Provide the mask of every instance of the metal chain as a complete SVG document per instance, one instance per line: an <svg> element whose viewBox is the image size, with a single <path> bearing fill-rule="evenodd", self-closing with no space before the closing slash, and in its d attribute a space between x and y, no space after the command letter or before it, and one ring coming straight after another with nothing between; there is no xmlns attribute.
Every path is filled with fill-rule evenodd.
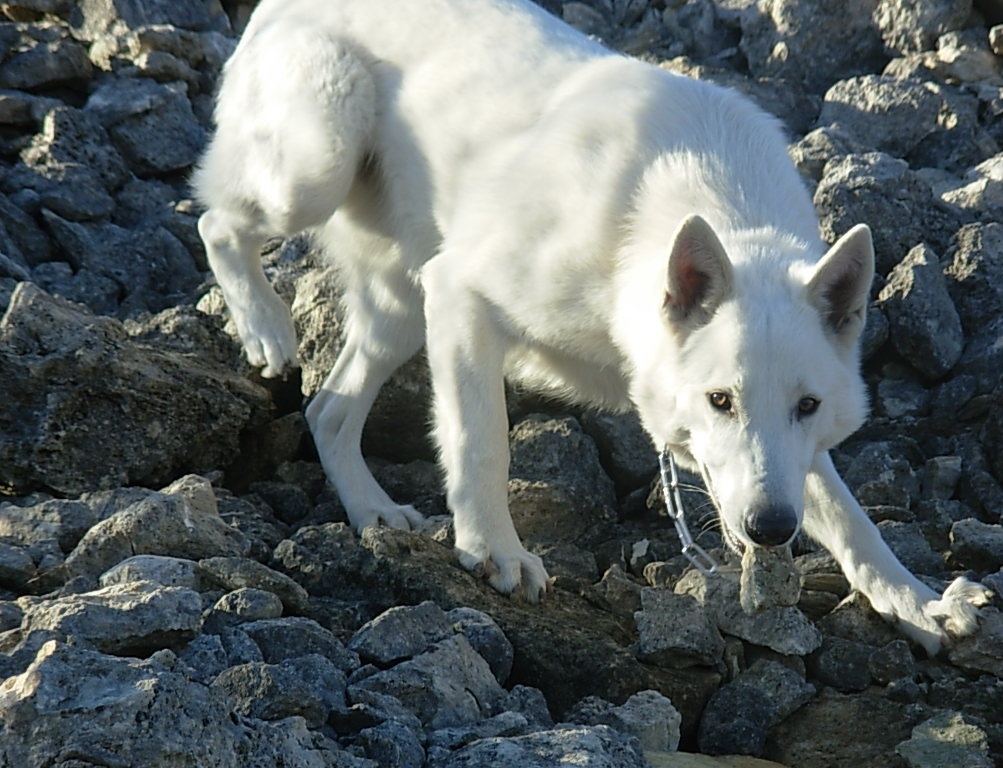
<svg viewBox="0 0 1003 768"><path fill-rule="evenodd" d="M685 519L685 513L682 502L675 460L668 448L664 448L659 454L659 465L663 494L667 510L672 519L682 545L682 553L693 566L702 573L710 575L717 572L719 565L713 557L694 541L688 529Z"/></svg>

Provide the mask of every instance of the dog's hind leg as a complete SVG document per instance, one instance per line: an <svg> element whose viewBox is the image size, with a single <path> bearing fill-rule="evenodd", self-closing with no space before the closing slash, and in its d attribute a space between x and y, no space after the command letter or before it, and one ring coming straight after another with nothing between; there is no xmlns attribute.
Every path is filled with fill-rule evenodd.
<svg viewBox="0 0 1003 768"><path fill-rule="evenodd" d="M296 362L296 338L289 310L268 283L259 260L259 250L268 237L285 236L324 224L346 197L367 150L375 114L375 88L367 65L348 47L299 20L281 18L248 33L226 67L216 108L217 130L193 178L195 192L208 209L198 222L208 261L221 288L250 362L263 368L263 376L277 375Z"/></svg>
<svg viewBox="0 0 1003 768"><path fill-rule="evenodd" d="M852 587L865 595L875 610L888 620L897 622L906 634L933 655L950 643L951 638L973 633L978 627L978 607L989 600L986 589L963 578L956 579L941 596L914 576L899 561L836 472L828 453L817 456L806 481L804 531L827 548L841 566Z"/></svg>

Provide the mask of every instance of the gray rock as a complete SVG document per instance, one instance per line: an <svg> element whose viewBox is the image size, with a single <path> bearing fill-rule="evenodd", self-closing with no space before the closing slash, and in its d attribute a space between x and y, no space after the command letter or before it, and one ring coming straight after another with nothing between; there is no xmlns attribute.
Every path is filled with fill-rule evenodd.
<svg viewBox="0 0 1003 768"><path fill-rule="evenodd" d="M875 649L865 644L837 637L824 637L820 648L808 658L808 668L811 676L822 684L844 692L863 691L871 684L871 675L869 661Z"/></svg>
<svg viewBox="0 0 1003 768"><path fill-rule="evenodd" d="M983 607L980 613L980 626L974 634L964 638L957 639L949 652L948 657L952 663L964 670L977 673L985 672L1003 680L1003 646L1000 642L1000 637L1003 637L1003 614L997 608Z"/></svg>
<svg viewBox="0 0 1003 768"><path fill-rule="evenodd" d="M944 557L933 549L923 532L919 524L888 520L884 520L878 523L878 528L885 542L900 561L914 573L937 575L944 571Z"/></svg>
<svg viewBox="0 0 1003 768"><path fill-rule="evenodd" d="M113 4L99 0L82 0L71 5L70 21L76 33L85 39L91 40L103 34L115 32L123 27L132 28L163 24L194 30L213 29L228 29L229 25L221 5L214 0L207 2L196 0L117 0Z"/></svg>
<svg viewBox="0 0 1003 768"><path fill-rule="evenodd" d="M179 587L199 591L205 587L198 571L197 563L188 559L155 555L137 555L121 562L100 575L99 583L103 587L140 581L153 582L162 586Z"/></svg>
<svg viewBox="0 0 1003 768"><path fill-rule="evenodd" d="M873 651L868 658L868 667L872 678L879 683L886 684L905 678L911 678L917 673L917 666L907 641L903 639L897 639Z"/></svg>
<svg viewBox="0 0 1003 768"><path fill-rule="evenodd" d="M607 725L626 735L636 737L645 751L673 752L679 748L681 716L669 699L656 691L637 692L619 707L597 697L589 697L578 704L568 715L568 719L572 722L584 725Z"/></svg>
<svg viewBox="0 0 1003 768"><path fill-rule="evenodd" d="M278 618L282 615L283 607L282 603L278 596L271 592L253 588L246 587L237 589L222 596L215 604L212 609L215 614L225 614L243 621Z"/></svg>
<svg viewBox="0 0 1003 768"><path fill-rule="evenodd" d="M19 494L44 486L72 496L91 489L144 483L161 484L189 469L208 469L229 462L238 451L241 432L267 408L268 395L244 378L201 363L198 356L176 354L131 343L122 325L111 319L97 318L75 306L53 298L28 283L20 283L0 324L0 385L7 395L0 404L0 483ZM115 425L114 439L108 439L109 425Z"/></svg>
<svg viewBox="0 0 1003 768"><path fill-rule="evenodd" d="M879 300L889 319L891 340L897 351L927 380L936 381L947 375L960 359L965 343L961 321L948 292L939 259L929 246L922 244L912 249L900 263L889 273L887 285L880 291Z"/></svg>
<svg viewBox="0 0 1003 768"><path fill-rule="evenodd" d="M511 673L514 657L514 652L511 644L499 626L488 614L470 607L458 607L447 612L447 616L453 627L465 636L470 644L487 662L499 684L504 684Z"/></svg>
<svg viewBox="0 0 1003 768"><path fill-rule="evenodd" d="M311 619L302 617L285 617L259 620L240 625L241 633L257 646L262 660L273 665L284 661L310 655L322 655L347 674L357 669L361 665L357 654L345 648L344 644L330 631Z"/></svg>
<svg viewBox="0 0 1003 768"><path fill-rule="evenodd" d="M202 604L197 593L186 588L164 587L147 582L129 582L78 595L71 595L27 605L20 630L23 637L35 632L49 632L60 638L66 638L87 647L110 653L143 655L162 648L179 646L195 637L200 627Z"/></svg>
<svg viewBox="0 0 1003 768"><path fill-rule="evenodd" d="M637 740L622 735L607 726L565 726L516 737L497 737L480 740L449 755L431 762L429 768L481 768L489 765L495 768L549 768L561 762L587 768L646 768L647 764Z"/></svg>
<svg viewBox="0 0 1003 768"><path fill-rule="evenodd" d="M964 567L980 571L991 571L1003 563L1003 526L984 523L974 518L968 518L954 523L950 530L951 552L954 559Z"/></svg>
<svg viewBox="0 0 1003 768"><path fill-rule="evenodd" d="M710 698L701 720L698 737L701 753L713 755L736 754L758 757L763 755L765 749L767 730L773 708L767 695L759 688L736 681L723 686Z"/></svg>
<svg viewBox="0 0 1003 768"><path fill-rule="evenodd" d="M966 331L972 333L1003 313L1003 224L993 223L967 225L958 231L955 244L946 256L948 263L944 270L948 290Z"/></svg>
<svg viewBox="0 0 1003 768"><path fill-rule="evenodd" d="M790 546L767 548L748 546L743 553L740 586L740 601L743 611L750 614L778 606L794 606L798 603L801 588L800 577L794 565Z"/></svg>
<svg viewBox="0 0 1003 768"><path fill-rule="evenodd" d="M37 574L37 569L34 561L29 553L25 548L5 543L0 540L0 587L7 587L19 591L24 590Z"/></svg>
<svg viewBox="0 0 1003 768"><path fill-rule="evenodd" d="M881 0L874 11L873 17L887 46L901 53L912 53L932 50L938 37L948 31L960 29L964 26L972 9L972 0L937 0L920 2L916 0Z"/></svg>
<svg viewBox="0 0 1003 768"><path fill-rule="evenodd" d="M938 86L930 83L895 79L890 77L870 75L864 75L839 81L827 91L818 121L820 126L835 125L848 136L851 142L869 147L896 157L905 157L928 136L938 130L940 114L945 110L945 101Z"/></svg>
<svg viewBox="0 0 1003 768"><path fill-rule="evenodd" d="M190 559L198 559L220 553L241 556L247 552L248 542L240 532L226 525L219 516L214 496L207 480L190 474L157 493L151 492L142 500L113 515L91 528L66 559L66 569L71 576L88 575L95 577L135 554L153 554Z"/></svg>
<svg viewBox="0 0 1003 768"><path fill-rule="evenodd" d="M280 720L295 716L303 717L310 727L316 728L325 723L331 710L345 707L346 676L326 658L319 655L310 655L287 660L278 664L250 663L228 668L218 675L210 688L225 693L235 711L239 714L265 720Z"/></svg>
<svg viewBox="0 0 1003 768"><path fill-rule="evenodd" d="M963 715L957 712L945 712L927 720L913 728L911 737L897 746L895 752L902 757L910 768L990 768L995 764L990 755L989 738L983 729L966 721Z"/></svg>
<svg viewBox="0 0 1003 768"><path fill-rule="evenodd" d="M288 613L301 615L309 611L309 595L305 589L288 576L254 560L242 557L209 557L198 562L198 569L201 575L212 583L228 590L234 590L242 588L252 588L273 593L279 598Z"/></svg>
<svg viewBox="0 0 1003 768"><path fill-rule="evenodd" d="M755 615L748 615L741 609L739 574L721 572L709 577L693 569L684 575L675 586L675 593L682 595L691 595L707 610L721 632L758 645L762 645L784 655L805 655L815 650L821 643L821 633L796 607L779 606L765 610Z"/></svg>
<svg viewBox="0 0 1003 768"><path fill-rule="evenodd" d="M421 740L413 730L396 721L387 721L374 727L361 730L358 735L356 743L366 757L375 761L381 766L394 766L394 768L424 768L426 755Z"/></svg>
<svg viewBox="0 0 1003 768"><path fill-rule="evenodd" d="M881 68L884 58L880 36L870 20L879 0L856 0L838 5L821 5L804 3L797 0L759 0L746 6L741 15L742 47L754 76L778 78L799 84L811 91L821 93L837 80ZM839 28L840 35L832 35L830 30Z"/></svg>
<svg viewBox="0 0 1003 768"><path fill-rule="evenodd" d="M517 529L525 540L537 538L567 542L578 542L588 537L589 532L599 524L614 519L616 499L613 484L602 468L596 446L573 418L557 419L541 415L532 415L516 424L510 432L510 459L509 506Z"/></svg>
<svg viewBox="0 0 1003 768"><path fill-rule="evenodd" d="M640 660L664 666L676 667L694 664L714 665L719 662L724 650L724 643L714 623L713 617L695 596L684 594L677 594L667 589L645 588L641 590L642 609L634 615L638 633L636 652Z"/></svg>
<svg viewBox="0 0 1003 768"><path fill-rule="evenodd" d="M816 691L815 686L807 682L802 674L784 664L766 659L759 659L735 678L735 682L757 688L765 694L770 702L771 710L768 722L771 727L781 722L814 698Z"/></svg>
<svg viewBox="0 0 1003 768"><path fill-rule="evenodd" d="M644 430L636 413L622 414L588 413L581 416L581 426L594 440L599 451L600 460L620 495L648 484L658 470L657 454L650 437Z"/></svg>
<svg viewBox="0 0 1003 768"><path fill-rule="evenodd" d="M946 500L953 498L963 470L963 459L959 456L939 456L928 459L925 465L922 486L924 497Z"/></svg>
<svg viewBox="0 0 1003 768"><path fill-rule="evenodd" d="M387 670L378 672L356 683L353 687L393 696L412 712L428 727L439 728L476 721L483 718L504 695L504 690L499 686L486 662L476 653L463 635L455 635L433 645L426 651Z"/></svg>
<svg viewBox="0 0 1003 768"><path fill-rule="evenodd" d="M456 630L447 614L433 602L426 601L416 606L397 606L386 611L359 629L348 644L349 649L359 654L361 660L385 667L421 654L431 646L455 634Z"/></svg>
<svg viewBox="0 0 1003 768"><path fill-rule="evenodd" d="M78 86L90 80L93 70L86 48L75 40L64 38L45 43L41 42L6 59L0 66L0 88L34 91L63 86Z"/></svg>
<svg viewBox="0 0 1003 768"><path fill-rule="evenodd" d="M875 226L872 230L878 271L885 275L913 246L922 241L930 242L935 248L944 249L961 222L957 214L937 209L928 184L909 168L907 163L879 151L833 158L826 166L824 175L815 192L814 201L819 212L822 237L829 242L833 242L858 222L896 221L896 227Z"/></svg>

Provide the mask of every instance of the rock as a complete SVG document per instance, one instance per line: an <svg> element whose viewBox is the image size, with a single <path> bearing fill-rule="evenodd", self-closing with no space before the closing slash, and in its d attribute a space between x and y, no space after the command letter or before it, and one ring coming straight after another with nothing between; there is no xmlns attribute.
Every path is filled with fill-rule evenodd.
<svg viewBox="0 0 1003 768"><path fill-rule="evenodd" d="M981 571L990 571L1003 563L1003 526L987 524L973 518L967 518L953 524L950 531L951 551L953 558L965 567Z"/></svg>
<svg viewBox="0 0 1003 768"><path fill-rule="evenodd" d="M514 657L513 647L497 624L488 614L470 607L458 607L451 610L446 614L453 627L465 636L471 646L486 661L499 684L504 684L511 673Z"/></svg>
<svg viewBox="0 0 1003 768"><path fill-rule="evenodd" d="M255 645L262 660L270 664L279 664L285 661L312 655L320 655L326 658L338 669L347 674L359 668L360 660L357 654L347 649L341 641L330 631L311 619L300 617L284 617L263 619L242 624L239 631Z"/></svg>
<svg viewBox="0 0 1003 768"><path fill-rule="evenodd" d="M121 324L109 318L97 318L66 302L51 298L29 283L20 283L0 324L0 383L7 394L0 408L0 484L20 494L45 486L73 496L97 488L144 483L161 484L188 468L209 469L229 462L238 450L240 433L260 416L268 404L266 393L246 380L210 365L200 366L197 358L184 357L131 342ZM110 425L115 425L114 440L105 439Z"/></svg>
<svg viewBox="0 0 1003 768"><path fill-rule="evenodd" d="M964 346L964 336L960 319L948 292L939 259L929 246L918 245L890 272L888 282L879 295L879 300L889 319L892 342L898 352L922 375L929 380L938 380L946 376L959 360Z"/></svg>
<svg viewBox="0 0 1003 768"><path fill-rule="evenodd" d="M75 32L85 39L93 39L103 34L114 32L122 27L134 28L160 24L166 24L192 30L215 29L226 30L229 26L220 4L214 0L208 3L194 0L119 0L113 4L100 0L83 0L74 6L69 18Z"/></svg>
<svg viewBox="0 0 1003 768"><path fill-rule="evenodd" d="M647 765L637 740L619 734L607 726L565 726L517 737L498 737L480 740L438 761L433 761L429 768L478 768L489 765L498 768L549 768L559 762L594 768L643 768Z"/></svg>
<svg viewBox="0 0 1003 768"><path fill-rule="evenodd" d="M910 768L991 768L995 762L989 756L989 743L987 735L982 729L965 721L963 716L956 712L946 712L923 722L913 729L911 737L896 747L896 753L902 757Z"/></svg>
<svg viewBox="0 0 1003 768"><path fill-rule="evenodd" d="M199 561L198 568L201 575L211 582L226 589L232 590L249 587L270 592L278 597L286 611L292 614L305 614L309 609L309 595L306 590L289 577L251 559L240 557L211 557Z"/></svg>
<svg viewBox="0 0 1003 768"><path fill-rule="evenodd" d="M636 413L622 414L589 413L581 417L581 427L595 441L601 462L606 472L613 481L618 493L622 494L646 485L658 471L657 454L649 436L644 430Z"/></svg>
<svg viewBox="0 0 1003 768"><path fill-rule="evenodd" d="M349 649L357 653L363 661L386 667L421 654L431 646L455 634L455 629L446 613L433 602L426 601L416 606L398 606L390 609L360 628L348 645Z"/></svg>
<svg viewBox="0 0 1003 768"><path fill-rule="evenodd" d="M243 556L248 548L247 539L238 531L225 524L219 516L214 495L207 481L197 476L186 476L158 493L151 492L143 499L106 519L89 530L66 559L65 567L70 576L87 575L95 577L135 554L153 554L197 560L220 553L228 553L232 556Z"/></svg>
<svg viewBox="0 0 1003 768"><path fill-rule="evenodd" d="M476 721L483 718L504 694L484 659L478 655L463 635L455 635L434 644L424 652L387 670L378 672L356 683L353 687L393 696L418 717L427 727L438 728Z"/></svg>
<svg viewBox="0 0 1003 768"><path fill-rule="evenodd" d="M758 757L763 755L772 708L770 700L759 688L737 682L724 685L712 696L705 709L699 732L699 746L702 753L715 755L740 754Z"/></svg>
<svg viewBox="0 0 1003 768"><path fill-rule="evenodd" d="M281 600L274 593L257 589L244 587L232 591L222 596L215 604L212 609L215 618L222 614L244 621L276 618L282 615L283 608Z"/></svg>
<svg viewBox="0 0 1003 768"><path fill-rule="evenodd" d="M924 467L923 492L925 496L937 499L949 500L953 497L962 474L963 460L958 456L939 456L928 459Z"/></svg>
<svg viewBox="0 0 1003 768"><path fill-rule="evenodd" d="M509 504L514 523L521 536L528 541L537 538L567 542L577 542L587 537L590 529L615 517L615 494L613 484L602 469L595 445L573 418L557 419L536 415L522 420L514 426L510 434L510 459Z"/></svg>
<svg viewBox="0 0 1003 768"><path fill-rule="evenodd" d="M815 627L797 608L780 606L764 610L753 616L747 615L741 608L739 595L740 589L738 574L722 572L709 577L692 569L675 586L676 594L694 596L714 619L721 632L773 650L784 655L805 655L818 648L821 642L821 635Z"/></svg>
<svg viewBox="0 0 1003 768"><path fill-rule="evenodd" d="M20 631L23 638L35 632L48 632L61 639L72 639L83 646L109 653L143 655L162 648L178 647L195 637L200 627L202 606L198 594L188 588L164 587L147 582L131 582L126 584L114 585L84 594L67 596L26 605Z"/></svg>
<svg viewBox="0 0 1003 768"><path fill-rule="evenodd" d="M145 581L168 587L180 587L197 591L203 588L203 582L198 570L198 565L194 561L182 558L153 555L136 555L119 563L101 575L99 581L102 587Z"/></svg>
<svg viewBox="0 0 1003 768"><path fill-rule="evenodd" d="M411 729L398 722L387 721L373 727L361 730L358 735L357 743L365 756L382 766L395 766L395 768L424 768L426 756L420 737Z"/></svg>
<svg viewBox="0 0 1003 768"><path fill-rule="evenodd" d="M763 548L748 546L743 553L740 586L740 602L743 610L748 614L754 614L760 611L779 606L796 606L799 600L801 587L800 577L794 566L790 547Z"/></svg>
<svg viewBox="0 0 1003 768"><path fill-rule="evenodd" d="M854 143L871 147L895 157L905 157L919 145L921 141L938 130L940 115L947 108L936 84L896 79L884 76L864 75L839 81L827 91L818 121L820 126L835 125Z"/></svg>
<svg viewBox="0 0 1003 768"><path fill-rule="evenodd" d="M0 542L0 587L8 587L18 590L22 590L37 576L37 568L31 556L24 548Z"/></svg>
<svg viewBox="0 0 1003 768"><path fill-rule="evenodd" d="M686 594L676 594L666 589L644 588L641 592L641 610L635 614L638 632L637 655L641 660L663 666L687 666L693 664L713 665L719 662L724 650L724 643L713 622L713 618L694 596Z"/></svg>
<svg viewBox="0 0 1003 768"><path fill-rule="evenodd" d="M822 684L843 692L863 691L871 684L870 659L875 649L862 643L837 637L824 637L820 648L809 657L808 668L813 678Z"/></svg>
<svg viewBox="0 0 1003 768"><path fill-rule="evenodd" d="M6 59L0 67L0 88L30 91L40 91L50 88L86 84L92 76L92 67L85 48L74 40L64 38L45 43L41 42Z"/></svg>
<svg viewBox="0 0 1003 768"><path fill-rule="evenodd" d="M735 682L758 689L766 696L770 703L770 712L767 724L771 727L781 722L814 698L816 691L815 686L805 681L804 675L781 663L765 659L759 659L735 678Z"/></svg>
<svg viewBox="0 0 1003 768"><path fill-rule="evenodd" d="M955 244L947 254L948 263L944 270L947 288L966 331L972 333L1003 312L1003 228L1003 224L993 223L967 225L958 231Z"/></svg>
<svg viewBox="0 0 1003 768"><path fill-rule="evenodd" d="M1003 680L1003 647L1000 643L1000 639L1003 635L1003 613L993 608L982 608L979 628L976 633L967 637L956 639L949 652L948 656L952 663L965 670L976 672L986 672Z"/></svg>
<svg viewBox="0 0 1003 768"><path fill-rule="evenodd" d="M251 663L230 667L217 676L211 685L211 689L224 692L237 714L265 720L280 720L296 716L303 717L310 727L316 728L325 723L331 709L345 707L346 676L322 655L309 655L287 660L277 664Z"/></svg>
<svg viewBox="0 0 1003 768"><path fill-rule="evenodd" d="M917 671L917 665L909 647L908 642L902 639L897 639L873 651L868 658L868 667L871 677L879 683L889 684L894 681L913 677Z"/></svg>
<svg viewBox="0 0 1003 768"><path fill-rule="evenodd" d="M777 78L799 84L814 92L822 92L836 80L880 68L883 59L882 42L870 19L877 6L879 0L855 0L839 7L810 5L794 0L759 0L746 6L741 15L742 40L741 47L755 76ZM834 37L828 31L840 28L840 35Z"/></svg>
<svg viewBox="0 0 1003 768"><path fill-rule="evenodd" d="M829 242L833 242L858 222L898 221L901 225L886 229L877 227L872 230L878 273L887 274L911 248L921 241L929 242L936 248L944 248L961 222L957 214L937 209L928 184L909 168L907 163L879 151L833 158L826 166L824 174L814 194L814 202L819 212L822 237Z"/></svg>
<svg viewBox="0 0 1003 768"><path fill-rule="evenodd" d="M881 0L874 11L873 18L880 30L885 44L890 48L901 53L915 53L932 50L939 36L949 31L960 29L964 26L972 9L972 0L938 0L931 2Z"/></svg>
<svg viewBox="0 0 1003 768"><path fill-rule="evenodd" d="M571 722L583 725L607 725L626 735L637 737L644 752L653 751L673 752L679 747L681 716L669 700L656 691L642 691L633 695L622 705L616 706L598 697L588 697L577 704L567 715Z"/></svg>

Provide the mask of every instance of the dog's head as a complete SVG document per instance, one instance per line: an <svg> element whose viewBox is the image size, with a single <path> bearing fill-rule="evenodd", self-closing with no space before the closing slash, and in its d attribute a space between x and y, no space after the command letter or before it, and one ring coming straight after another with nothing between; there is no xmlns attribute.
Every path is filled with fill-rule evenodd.
<svg viewBox="0 0 1003 768"><path fill-rule="evenodd" d="M815 455L836 445L860 426L866 414L867 399L859 371L858 339L864 326L874 260L870 231L862 224L851 230L816 263L808 257L806 245L765 232L721 239L701 217L688 217L677 231L669 254L664 293L662 350L645 369L635 369L634 396L648 431L701 473L720 514L725 539L736 549L748 544L775 546L787 543L800 529L805 481Z"/></svg>

